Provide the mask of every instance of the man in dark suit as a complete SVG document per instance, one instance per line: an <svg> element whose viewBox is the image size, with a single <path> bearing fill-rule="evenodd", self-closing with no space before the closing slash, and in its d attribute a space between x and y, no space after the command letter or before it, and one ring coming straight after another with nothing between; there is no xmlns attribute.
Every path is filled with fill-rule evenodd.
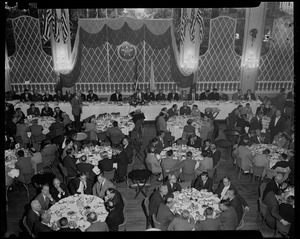
<svg viewBox="0 0 300 239"><path fill-rule="evenodd" d="M202 172L197 178L193 186L196 189L200 191L203 190L207 190L209 192L213 192L213 180L209 177L207 172Z"/></svg>
<svg viewBox="0 0 300 239"><path fill-rule="evenodd" d="M251 89L248 89L246 94L244 96L244 100L249 100L247 101L252 100L256 100L256 98L254 94L254 93L251 92Z"/></svg>
<svg viewBox="0 0 300 239"><path fill-rule="evenodd" d="M81 93L81 97L82 101L86 101L86 95L83 93Z"/></svg>
<svg viewBox="0 0 300 239"><path fill-rule="evenodd" d="M217 188L214 193L217 196L221 199L223 199L224 198L226 193L228 189L231 189L237 192L239 191L231 184L230 179L230 178L226 176L222 180L219 184Z"/></svg>
<svg viewBox="0 0 300 239"><path fill-rule="evenodd" d="M162 185L152 193L149 199L149 214L150 220L152 219L152 215L155 214L156 216L159 207L161 203L165 203L166 197L166 196L168 193L168 189L167 185Z"/></svg>
<svg viewBox="0 0 300 239"><path fill-rule="evenodd" d="M284 132L285 130L285 126L286 120L284 116L282 115L281 111L277 109L275 115L276 116L273 116L269 125L270 137L270 142L273 142L274 137L280 132Z"/></svg>
<svg viewBox="0 0 300 239"><path fill-rule="evenodd" d="M81 173L81 174L73 179L70 183L70 191L71 195L78 194L86 194L91 195L92 193L92 186L93 182L88 178L87 177L84 173Z"/></svg>
<svg viewBox="0 0 300 239"><path fill-rule="evenodd" d="M115 151L115 155L114 153L113 158L114 163L117 163L117 170L116 168L114 179L117 183L122 182L125 180L125 175L126 177L127 173L128 157L126 153L121 146L117 146L114 151Z"/></svg>
<svg viewBox="0 0 300 239"><path fill-rule="evenodd" d="M115 93L112 94L110 98L110 101L122 101L122 94L121 94L119 89L116 89Z"/></svg>
<svg viewBox="0 0 300 239"><path fill-rule="evenodd" d="M243 215L243 206L245 210L245 211L249 211L249 207L247 203L243 197L235 191L231 189L228 189L226 193L225 198L229 198L231 206L235 208L237 214L238 222L238 224L241 220Z"/></svg>
<svg viewBox="0 0 300 239"><path fill-rule="evenodd" d="M39 218L42 212L43 212L42 207L39 201L37 200L32 200L31 204L30 202L31 207L28 212L27 216L26 217L26 222L30 230L33 231L33 226L36 221L39 221Z"/></svg>
<svg viewBox="0 0 300 239"><path fill-rule="evenodd" d="M208 100L217 101L219 100L219 93L216 91L218 91L216 87L215 89L214 87L213 92L211 92L208 96Z"/></svg>
<svg viewBox="0 0 300 239"><path fill-rule="evenodd" d="M122 143L123 149L127 155L128 159L128 164L131 164L133 161L133 147L131 143L129 142L129 138L125 137L124 139L123 137Z"/></svg>
<svg viewBox="0 0 300 239"><path fill-rule="evenodd" d="M98 96L95 94L94 94L92 90L89 90L89 92L86 98L87 101L90 102L98 101Z"/></svg>
<svg viewBox="0 0 300 239"><path fill-rule="evenodd" d="M59 117L57 117L55 121L55 122L50 125L49 130L50 132L46 135L50 140L56 137L64 134L64 130L65 128Z"/></svg>
<svg viewBox="0 0 300 239"><path fill-rule="evenodd" d="M42 101L47 102L53 101L53 96L49 93L48 89L46 92L45 90L45 93L42 97Z"/></svg>
<svg viewBox="0 0 300 239"><path fill-rule="evenodd" d="M41 116L48 116L53 117L54 113L52 108L48 106L50 105L48 103L47 101L44 105L44 106L41 111Z"/></svg>
<svg viewBox="0 0 300 239"><path fill-rule="evenodd" d="M109 230L108 226L106 222L97 221L97 217L98 217L96 213L94 212L90 212L87 216L87 221L91 223L91 225L84 231L87 232L96 232L109 231Z"/></svg>
<svg viewBox="0 0 300 239"><path fill-rule="evenodd" d="M218 149L217 148L215 144L211 144L210 147L211 153L212 151L213 166L214 168L217 165L221 158L221 151Z"/></svg>
<svg viewBox="0 0 300 239"><path fill-rule="evenodd" d="M210 92L210 91L208 88L206 91L201 93L200 96L199 100L208 100L208 96Z"/></svg>
<svg viewBox="0 0 300 239"><path fill-rule="evenodd" d="M197 94L195 89L193 88L189 94L188 95L188 100L191 101L198 101L199 99L199 95Z"/></svg>
<svg viewBox="0 0 300 239"><path fill-rule="evenodd" d="M205 220L199 221L196 224L195 229L196 231L200 231L205 230L203 231L212 230L220 230L221 228L221 223L219 218L213 218L213 215L214 209L210 207L207 207L204 212Z"/></svg>
<svg viewBox="0 0 300 239"><path fill-rule="evenodd" d="M13 117L10 121L9 119L5 126L5 129L9 137L11 137L15 138L17 131L17 123L18 119L17 117Z"/></svg>
<svg viewBox="0 0 300 239"><path fill-rule="evenodd" d="M253 130L255 131L257 129L262 130L262 121L263 113L261 112L257 112L259 113L254 116L256 117L253 117L250 121L250 123L249 132Z"/></svg>
<svg viewBox="0 0 300 239"><path fill-rule="evenodd" d="M125 216L123 212L124 210L124 202L122 196L119 191L118 191L114 188L110 188L106 190L106 194L104 198L104 204L107 211L109 212L106 218L105 222L106 222L109 229L109 231L118 231L118 226L124 222L124 216Z"/></svg>
<svg viewBox="0 0 300 239"><path fill-rule="evenodd" d="M279 206L279 214L282 218L290 223L291 223L290 229L288 235L293 238L294 236L294 223L295 205L294 196L290 195L292 196L288 196L287 200L286 198L286 203L281 203Z"/></svg>
<svg viewBox="0 0 300 239"><path fill-rule="evenodd" d="M96 175L93 171L94 165L91 164L86 162L87 160L87 159L86 155L82 155L79 160L80 162L76 164L76 167L79 172L82 173L86 174L88 178L92 180L92 182L94 182L94 178Z"/></svg>
<svg viewBox="0 0 300 239"><path fill-rule="evenodd" d="M196 148L201 148L202 144L202 139L198 136L196 134L192 134L188 139L187 146L188 146Z"/></svg>
<svg viewBox="0 0 300 239"><path fill-rule="evenodd" d="M186 101L182 103L184 104L182 105L184 106L180 107L180 115L190 115L191 113L191 109L188 105Z"/></svg>
<svg viewBox="0 0 300 239"><path fill-rule="evenodd" d="M69 102L71 101L74 96L73 93L72 95L70 91L66 91L66 92L64 96L64 101Z"/></svg>
<svg viewBox="0 0 300 239"><path fill-rule="evenodd" d="M143 102L144 100L144 95L138 87L131 97L134 101L139 102Z"/></svg>
<svg viewBox="0 0 300 239"><path fill-rule="evenodd" d="M39 93L37 90L33 90L33 94L31 98L31 101L34 102L38 102L42 101L42 95L40 94Z"/></svg>
<svg viewBox="0 0 300 239"><path fill-rule="evenodd" d="M145 93L143 95L143 99L146 101L154 101L155 100L155 96L153 92L152 91L151 93L149 88L147 88Z"/></svg>
<svg viewBox="0 0 300 239"><path fill-rule="evenodd" d="M50 223L51 218L51 214L47 212L46 212L41 215L41 221L35 221L33 228L33 234L38 237L39 237L39 233L50 232L55 231L47 225L51 224Z"/></svg>
<svg viewBox="0 0 300 239"><path fill-rule="evenodd" d="M21 94L20 99L22 102L28 102L32 101L32 94L29 93L28 89L26 89L25 88L24 93Z"/></svg>
<svg viewBox="0 0 300 239"><path fill-rule="evenodd" d="M222 230L236 230L236 229L238 226L238 222L237 215L235 210L230 204L229 199L225 199L227 200L222 199L219 203L219 207L221 211L219 218L222 225Z"/></svg>
<svg viewBox="0 0 300 239"><path fill-rule="evenodd" d="M173 90L172 89L170 93L168 93L167 100L170 101L178 101L179 99L179 97L178 93Z"/></svg>
<svg viewBox="0 0 300 239"><path fill-rule="evenodd" d="M58 146L50 141L50 140L47 139L43 141L45 145L44 148L41 149L41 153L44 165L45 166L50 165L50 164L55 162L56 156L56 152L58 148Z"/></svg>
<svg viewBox="0 0 300 239"><path fill-rule="evenodd" d="M109 188L116 188L116 187L111 181L104 177L103 173L99 173L101 174L97 175L97 180L95 184L93 186L92 191L93 195L97 196L103 199L105 195L106 190Z"/></svg>
<svg viewBox="0 0 300 239"><path fill-rule="evenodd" d="M163 90L160 89L158 94L156 96L156 101L159 101L166 100L165 94L163 94Z"/></svg>
<svg viewBox="0 0 300 239"><path fill-rule="evenodd" d="M166 198L172 197L173 198L174 198L174 194L172 193L177 192L181 192L182 187L181 186L177 181L177 178L175 174L172 173L168 175L168 180L163 184L167 186L168 190L168 195L167 193Z"/></svg>
<svg viewBox="0 0 300 239"><path fill-rule="evenodd" d="M22 150L20 150L17 152L18 160L15 165L16 168L20 170L20 173L17 179L22 182L25 182L25 179L24 174L28 173L32 171L31 157L25 157L24 151Z"/></svg>
<svg viewBox="0 0 300 239"><path fill-rule="evenodd" d="M53 100L55 101L59 101L60 102L64 101L64 97L61 91L59 90L57 90L57 93L53 96Z"/></svg>
<svg viewBox="0 0 300 239"><path fill-rule="evenodd" d="M175 216L170 209L173 207L174 203L174 199L172 198L168 198L166 201L166 205L165 203L161 203L158 208L156 216L156 220L161 224L161 228L159 228L163 231L166 231L169 225L174 218Z"/></svg>
<svg viewBox="0 0 300 239"><path fill-rule="evenodd" d="M63 166L67 169L67 173L68 177L76 177L76 175L80 172L76 170L78 169L77 168L75 164L77 160L77 159L74 158L73 153L71 148L66 150L66 155L63 160Z"/></svg>
<svg viewBox="0 0 300 239"><path fill-rule="evenodd" d="M80 232L82 231L78 228L70 228L69 225L68 219L65 217L61 217L63 218L60 218L58 222L60 227L61 228L57 231L60 232Z"/></svg>
<svg viewBox="0 0 300 239"><path fill-rule="evenodd" d="M116 121L113 122L113 127L111 127L106 131L106 135L110 140L113 146L114 145L118 145L121 141L124 136L123 132L119 129L118 124L118 122Z"/></svg>
<svg viewBox="0 0 300 239"><path fill-rule="evenodd" d="M30 107L31 108L27 109L27 116L32 115L34 116L32 117L36 117L40 116L40 112L39 108L35 107L35 105L36 104L32 103L31 102Z"/></svg>
<svg viewBox="0 0 300 239"><path fill-rule="evenodd" d="M228 95L224 93L221 91L219 93L219 100L222 101L228 101L229 99Z"/></svg>
<svg viewBox="0 0 300 239"><path fill-rule="evenodd" d="M272 178L272 180L267 183L265 190L264 190L262 199L264 200L264 199L268 192L273 191L275 193L277 193L278 192L280 188L280 184L281 184L283 179L283 175L280 173L277 174L277 175Z"/></svg>
<svg viewBox="0 0 300 239"><path fill-rule="evenodd" d="M107 152L105 151L101 153L103 154L102 155L103 159L98 162L98 167L102 173L103 172L105 171L108 172L113 170L113 163L114 163L113 159L109 159L108 156Z"/></svg>
<svg viewBox="0 0 300 239"><path fill-rule="evenodd" d="M69 196L69 194L67 188L65 184L60 182L61 181L57 178L54 178L53 181L53 187L51 187L50 191L50 195L51 193L53 199L57 202L61 199Z"/></svg>
<svg viewBox="0 0 300 239"><path fill-rule="evenodd" d="M81 117L83 104L82 103L81 92L79 91L77 91L75 96L71 99L72 112L76 126L77 131L79 132L81 131L81 127L80 118Z"/></svg>
<svg viewBox="0 0 300 239"><path fill-rule="evenodd" d="M176 116L179 115L178 107L177 104L173 104L172 109L171 107L168 111L168 115L171 119L172 116Z"/></svg>
<svg viewBox="0 0 300 239"><path fill-rule="evenodd" d="M44 184L42 188L41 193L35 197L35 200L38 200L40 202L42 210L48 210L50 205L52 205L56 202L53 198L49 191L49 186L48 184Z"/></svg>

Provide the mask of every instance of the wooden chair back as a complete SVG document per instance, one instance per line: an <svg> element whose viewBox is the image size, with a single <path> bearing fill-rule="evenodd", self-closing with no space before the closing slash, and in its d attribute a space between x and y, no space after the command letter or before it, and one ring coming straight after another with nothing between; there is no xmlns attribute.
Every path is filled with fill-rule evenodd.
<svg viewBox="0 0 300 239"><path fill-rule="evenodd" d="M109 171L103 171L104 177L110 180L112 180L114 178L115 170L114 168L113 170Z"/></svg>
<svg viewBox="0 0 300 239"><path fill-rule="evenodd" d="M152 218L154 225L155 228L160 229L161 229L161 223L156 220L156 218L155 214L152 214Z"/></svg>

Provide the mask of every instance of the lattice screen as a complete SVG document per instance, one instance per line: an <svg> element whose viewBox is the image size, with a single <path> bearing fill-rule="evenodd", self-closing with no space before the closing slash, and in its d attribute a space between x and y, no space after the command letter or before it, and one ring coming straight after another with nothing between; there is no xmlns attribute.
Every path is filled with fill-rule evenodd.
<svg viewBox="0 0 300 239"><path fill-rule="evenodd" d="M257 82L257 87L261 90L278 90L283 87L287 88L291 88L294 78L294 26L288 27L289 23L294 19L291 18L281 18L274 20L273 29L270 37L272 42L269 52L265 55L261 57Z"/></svg>
<svg viewBox="0 0 300 239"><path fill-rule="evenodd" d="M10 78L12 85L19 84L19 90L16 86L14 90L22 91L26 87L30 89L31 85L28 86L24 85L25 81L29 81L34 84L35 83L55 83L56 77L55 73L53 70L53 62L52 57L45 54L42 48L41 41L41 36L40 31L39 20L28 16L22 16L12 20L13 24L14 34L15 39L16 51L9 59L10 67ZM49 85L49 90L52 91L53 89L52 84L47 84L47 87L40 88L40 90L47 90Z"/></svg>
<svg viewBox="0 0 300 239"><path fill-rule="evenodd" d="M228 91L236 91L240 84L241 70L241 57L236 54L234 50L234 44L236 28L236 20L229 17L222 16L211 20L210 36L209 47L208 51L199 59L199 67L197 73L197 81L199 86L198 90L202 91L208 88L218 87L219 90Z"/></svg>

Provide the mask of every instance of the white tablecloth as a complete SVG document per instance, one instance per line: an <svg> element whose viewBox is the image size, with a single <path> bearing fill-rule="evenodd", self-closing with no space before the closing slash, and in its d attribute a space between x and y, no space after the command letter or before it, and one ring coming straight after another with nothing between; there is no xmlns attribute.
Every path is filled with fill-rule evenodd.
<svg viewBox="0 0 300 239"><path fill-rule="evenodd" d="M212 207L214 210L214 215L216 212L220 212L218 204L220 200L219 198L213 195L214 194L210 192L206 192L203 190L199 191L194 188L190 188L192 189L182 189L181 193L178 194L174 196L175 205L171 208L172 213L176 213L180 214L183 210L188 210L195 221L201 220L205 220L204 211L207 207Z"/></svg>
<svg viewBox="0 0 300 239"><path fill-rule="evenodd" d="M145 121L154 120L159 113L163 107L171 108L173 104L178 104L178 109L183 105L183 101L173 102L167 102L150 102L149 105L139 106L135 107L128 104L119 105L117 104L99 103L101 102L92 103L84 102L85 106L83 106L82 111L81 119L84 119L90 116L95 114L97 116L102 113L107 113L120 112L121 116L126 116L131 112L137 109L141 109L145 116ZM196 104L201 112L204 112L204 109L208 107L212 108L216 107L221 110L216 118L218 120L223 120L227 117L230 112L240 104L245 106L248 101L239 102L229 101L224 102L204 101L197 101L189 105ZM49 102L49 106L54 109L57 106L59 106L61 110L65 112L69 115L71 120L74 120L70 103L57 103ZM16 101L8 101L13 104L15 108L20 107L26 116L30 103L16 103ZM257 107L261 104L261 101L249 101L250 105L252 108L253 112L256 112ZM44 107L44 103L37 103L35 104L40 110Z"/></svg>
<svg viewBox="0 0 300 239"><path fill-rule="evenodd" d="M117 121L118 123L118 127L120 128L124 135L129 135L129 132L133 130L135 126L131 118L123 116L115 117L110 116L108 117L102 118L95 120L97 130L104 131L113 126L112 125L113 121Z"/></svg>
<svg viewBox="0 0 300 239"><path fill-rule="evenodd" d="M34 117L30 119L27 119L30 127L32 125L31 121L35 119L38 119L38 125L42 125L43 129L42 133L45 135L49 133L50 132L49 130L49 126L50 128L51 124L55 122L55 119L52 117L45 116L41 117Z"/></svg>
<svg viewBox="0 0 300 239"><path fill-rule="evenodd" d="M104 205L104 201L100 198L96 196L90 195L76 195L75 195L64 198L59 201L50 207L49 212L51 215L51 219L50 224L57 223L60 218L65 217L67 218L72 228L78 228L82 231L85 231L91 224L87 220L86 216L87 216L89 212L94 212L98 215L97 220L98 221L104 222L108 214L106 210Z"/></svg>

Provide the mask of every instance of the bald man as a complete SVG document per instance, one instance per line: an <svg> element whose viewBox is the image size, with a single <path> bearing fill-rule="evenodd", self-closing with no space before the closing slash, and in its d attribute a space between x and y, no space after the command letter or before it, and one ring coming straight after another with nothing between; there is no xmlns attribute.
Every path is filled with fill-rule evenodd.
<svg viewBox="0 0 300 239"><path fill-rule="evenodd" d="M86 232L92 232L105 231L109 231L108 227L106 223L106 222L97 221L97 214L94 212L90 212L87 216L87 221L91 223L91 224L86 230Z"/></svg>
<svg viewBox="0 0 300 239"><path fill-rule="evenodd" d="M57 202L61 199L69 196L69 194L67 188L65 184L61 182L60 181L58 178L54 178L53 181L53 186L55 187L51 187L50 192L51 195L56 202Z"/></svg>
<svg viewBox="0 0 300 239"><path fill-rule="evenodd" d="M54 231L50 226L51 215L47 212L46 212L41 215L41 221L35 221L33 228L33 233L35 236L39 236L39 233L42 232L49 232Z"/></svg>
<svg viewBox="0 0 300 239"><path fill-rule="evenodd" d="M39 201L37 200L33 200L31 203L31 208L28 213L26 217L26 222L29 227L29 228L32 232L33 229L33 226L36 221L39 221L39 218L43 211L42 212L42 207Z"/></svg>

